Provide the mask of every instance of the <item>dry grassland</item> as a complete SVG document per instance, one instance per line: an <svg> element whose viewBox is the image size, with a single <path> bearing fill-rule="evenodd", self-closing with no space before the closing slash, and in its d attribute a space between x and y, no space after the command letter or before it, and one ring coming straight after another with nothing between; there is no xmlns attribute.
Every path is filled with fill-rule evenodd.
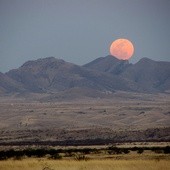
<svg viewBox="0 0 170 170"><path fill-rule="evenodd" d="M107 160L96 160L84 161L64 160L58 160L36 159L25 159L21 161L17 160L13 160L1 161L0 164L0 170L50 170L169 170L170 165L170 161L166 160L162 160L158 161L154 160Z"/></svg>

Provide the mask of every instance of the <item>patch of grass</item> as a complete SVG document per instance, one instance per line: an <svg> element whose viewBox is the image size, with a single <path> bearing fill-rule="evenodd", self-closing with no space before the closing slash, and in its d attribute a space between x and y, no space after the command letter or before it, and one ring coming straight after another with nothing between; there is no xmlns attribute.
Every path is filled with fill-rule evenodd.
<svg viewBox="0 0 170 170"><path fill-rule="evenodd" d="M39 159L32 158L30 159L25 159L21 161L12 160L2 161L1 160L0 169L3 170L30 170L169 170L170 164L170 162L166 160L154 161L156 160L113 160L93 160L85 161L65 160L57 160L59 161L44 159L39 160Z"/></svg>

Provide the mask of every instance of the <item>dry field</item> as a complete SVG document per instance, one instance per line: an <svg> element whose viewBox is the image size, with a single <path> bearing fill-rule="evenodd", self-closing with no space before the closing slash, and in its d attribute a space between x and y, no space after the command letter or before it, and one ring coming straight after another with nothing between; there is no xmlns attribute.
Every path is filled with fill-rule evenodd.
<svg viewBox="0 0 170 170"><path fill-rule="evenodd" d="M21 161L15 160L0 161L0 170L50 170L169 170L170 165L170 161L166 160L159 160L161 161L153 160L96 160L84 161L64 160L60 160L54 161L56 160L36 159L25 159Z"/></svg>
<svg viewBox="0 0 170 170"><path fill-rule="evenodd" d="M168 149L168 153L164 153L163 150L158 148L157 152L145 149L142 153L138 153L139 149L135 150L128 150L131 152L125 153L121 153L109 152L117 150L111 150L112 146L109 151L107 148L99 148L96 150L91 151L87 153L76 151L72 148L75 152L69 152L69 148L65 148L59 155L61 157L51 157L49 153L42 157L41 158L34 156L29 157L25 155L21 157L15 157L15 156L5 160L0 160L0 170L57 170L169 170L170 164L170 153ZM148 143L145 147L149 145L149 147L158 146L158 143L154 144ZM129 149L133 146L138 146L136 145L131 145L131 147L125 143L124 146L127 146L127 149ZM168 143L162 143L161 146L163 146ZM34 154L33 150L29 150ZM25 153L26 155L26 150ZM50 152L53 153L55 152Z"/></svg>
<svg viewBox="0 0 170 170"><path fill-rule="evenodd" d="M120 132L126 130L141 130L151 128L160 128L169 127L170 117L170 95L166 94L158 94L154 95L149 94L123 93L120 92L115 94L114 98L110 99L97 99L61 102L43 102L31 100L18 99L10 97L6 97L0 98L0 141L28 141L32 140L36 141L51 140L49 141L62 140L72 140L93 139L102 137L103 138L114 138L121 133L115 134L115 131ZM136 134L132 134L129 138L133 140ZM126 132L122 138L128 138L127 132ZM161 139L161 133L156 137ZM148 134L147 138L152 137L152 135Z"/></svg>
<svg viewBox="0 0 170 170"><path fill-rule="evenodd" d="M0 144L0 150L9 149L24 149L29 146L23 145L22 147L19 145L8 145L4 147L3 142L13 142L34 141L35 144L41 141L54 141L96 139L96 138L109 139L134 140L139 139L143 142L137 143L124 143L116 144L117 147L123 147L130 148L134 146L161 146L159 147L169 146L170 134L169 121L170 123L170 95L166 94L159 94L155 95L147 94L140 94L116 93L113 99L99 99L62 102L52 102L18 99L10 97L0 97ZM29 157L24 157L20 160L16 159L0 160L0 170L85 170L169 170L170 164L170 154L156 153L146 150L141 154L134 153L133 151L127 154L114 154L103 151L102 153L94 153L87 155L87 160L76 161L74 157L69 158L62 154L62 160L52 160L47 157L41 158ZM159 140L166 139L167 142L157 143L144 143L145 139L155 139ZM99 147L104 148L108 146L107 144L102 146L91 146L95 148ZM65 148L65 145L61 146L56 146L55 144L54 148ZM150 131L141 131L152 128L157 130ZM77 148L81 148L83 146L77 146ZM36 147L43 147L41 146L33 146Z"/></svg>

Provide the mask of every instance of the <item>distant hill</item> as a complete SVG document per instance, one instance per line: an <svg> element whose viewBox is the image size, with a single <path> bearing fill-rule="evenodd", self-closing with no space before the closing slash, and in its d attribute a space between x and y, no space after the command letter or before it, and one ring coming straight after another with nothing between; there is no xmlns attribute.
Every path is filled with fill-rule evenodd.
<svg viewBox="0 0 170 170"><path fill-rule="evenodd" d="M65 99L73 97L79 98L80 96L93 97L104 97L108 96L118 90L125 91L142 92L144 93L163 92L170 89L170 62L160 62L144 58L135 64L131 64L127 61L117 59L112 56L105 56L97 59L83 66L79 66L65 61L63 60L52 57L45 58L27 62L17 69L10 70L10 71L4 74L0 73L0 94L13 93L38 93L53 94L53 98L61 98Z"/></svg>
<svg viewBox="0 0 170 170"><path fill-rule="evenodd" d="M57 59L53 57L48 58L35 60L36 61L29 61L22 65L20 68L12 70L6 73L6 77L7 76L17 82L20 82L24 87L26 91L39 93L58 92L74 88L82 88L89 89L98 90L102 92L109 91L113 92L116 90L131 90L131 88L128 84L128 82L120 77L111 75L106 73L97 71L98 70L93 70L80 66L70 63L66 62L63 60Z"/></svg>
<svg viewBox="0 0 170 170"><path fill-rule="evenodd" d="M120 75L125 79L126 79L130 80L134 82L145 91L148 92L154 92L165 91L170 89L170 62L156 61L146 58L142 58L141 60L132 66L126 69L127 70Z"/></svg>
<svg viewBox="0 0 170 170"><path fill-rule="evenodd" d="M113 75L117 75L125 80L126 80L132 83L134 91L147 92L151 93L156 92L163 92L167 90L170 90L170 62L160 61L154 61L150 59L146 58L142 58L140 61L135 64L129 64L129 62L125 60L119 60L111 56L109 56L105 57L99 58L85 65L84 66L84 67L99 71L105 72L109 73Z"/></svg>

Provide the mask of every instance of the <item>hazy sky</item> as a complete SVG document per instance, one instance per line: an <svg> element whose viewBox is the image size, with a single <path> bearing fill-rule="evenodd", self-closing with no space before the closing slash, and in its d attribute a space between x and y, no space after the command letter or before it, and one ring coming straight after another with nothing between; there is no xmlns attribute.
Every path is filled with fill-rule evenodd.
<svg viewBox="0 0 170 170"><path fill-rule="evenodd" d="M54 56L76 64L84 64L93 60L99 57L103 57L109 54L109 47L112 41L118 38L126 38L132 41L135 47L135 52L130 62L136 62L143 57L147 57L156 60L161 60L170 61L170 0L0 0L0 71L5 72L12 68L17 68L26 61L29 60L51 56Z"/></svg>

